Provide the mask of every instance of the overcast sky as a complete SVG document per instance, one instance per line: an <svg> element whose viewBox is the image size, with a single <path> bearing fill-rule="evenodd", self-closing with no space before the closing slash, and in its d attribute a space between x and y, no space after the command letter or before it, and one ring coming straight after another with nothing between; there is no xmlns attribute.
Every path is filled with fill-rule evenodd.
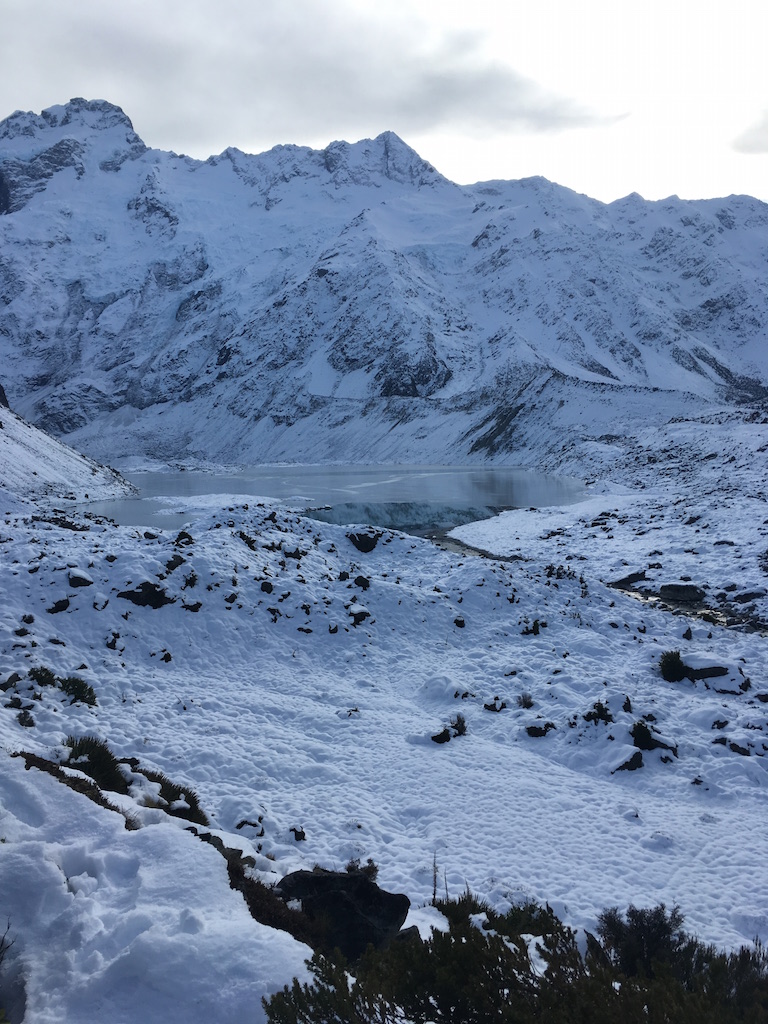
<svg viewBox="0 0 768 1024"><path fill-rule="evenodd" d="M229 146L256 153L282 142L322 147L336 139L355 141L391 129L448 177L461 183L538 174L607 202L636 190L650 200L677 194L687 199L745 193L768 199L768 6L759 0L645 0L641 3L611 0L251 0L0 0L0 119L18 109L37 111L75 96L106 99L122 107L147 145L204 158Z"/></svg>

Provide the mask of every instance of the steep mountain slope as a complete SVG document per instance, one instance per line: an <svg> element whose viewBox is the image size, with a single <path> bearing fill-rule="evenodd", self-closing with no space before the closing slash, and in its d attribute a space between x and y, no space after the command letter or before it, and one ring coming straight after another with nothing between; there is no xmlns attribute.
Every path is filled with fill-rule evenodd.
<svg viewBox="0 0 768 1024"><path fill-rule="evenodd" d="M114 497L132 492L134 488L118 474L86 457L22 419L0 402L0 499L3 511L7 513L20 507L30 500L53 498L80 502Z"/></svg>
<svg viewBox="0 0 768 1024"><path fill-rule="evenodd" d="M0 124L0 333L8 395L22 414L96 455L195 456L223 461L308 460L526 459L526 436L551 433L552 409L599 394L598 430L621 432L631 408L649 422L665 419L681 406L764 398L768 372L763 344L768 315L768 207L752 198L647 203L635 195L607 206L540 179L484 183L464 189L446 180L391 132L353 145L336 141L322 151L284 145L256 157L231 149L204 162L146 148L119 107L77 99L38 115L18 112Z"/></svg>

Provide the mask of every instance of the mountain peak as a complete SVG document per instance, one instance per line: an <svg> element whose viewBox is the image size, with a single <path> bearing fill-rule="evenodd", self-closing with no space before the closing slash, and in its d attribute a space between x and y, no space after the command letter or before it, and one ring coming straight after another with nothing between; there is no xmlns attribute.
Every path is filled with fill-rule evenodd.
<svg viewBox="0 0 768 1024"><path fill-rule="evenodd" d="M337 184L357 183L368 184L376 177L383 177L400 184L420 185L441 182L446 180L433 166L423 159L396 134L391 131L386 131L371 139L364 139L352 144L342 141L331 142L322 152L326 169L331 173Z"/></svg>
<svg viewBox="0 0 768 1024"><path fill-rule="evenodd" d="M121 108L104 100L87 100L77 96L65 104L52 106L42 111L39 115L33 112L18 110L0 122L0 138L7 141L24 137L35 137L41 132L52 129L69 128L69 134L74 134L79 127L97 131L117 127L126 129L128 134L136 136L131 121Z"/></svg>
<svg viewBox="0 0 768 1024"><path fill-rule="evenodd" d="M98 130L118 126L122 126L133 132L132 122L120 107L105 100L87 100L81 97L74 97L65 104L50 107L42 111L41 116L50 127L62 127L68 125L79 125Z"/></svg>
<svg viewBox="0 0 768 1024"><path fill-rule="evenodd" d="M38 114L18 110L0 123L0 213L14 212L23 207L32 195L44 189L48 180L57 172L67 167L74 167L78 178L84 175L88 152L92 152L102 170L117 171L127 159L137 159L148 149L134 130L130 120L120 107L103 100L87 100L77 96L65 104L49 107Z"/></svg>

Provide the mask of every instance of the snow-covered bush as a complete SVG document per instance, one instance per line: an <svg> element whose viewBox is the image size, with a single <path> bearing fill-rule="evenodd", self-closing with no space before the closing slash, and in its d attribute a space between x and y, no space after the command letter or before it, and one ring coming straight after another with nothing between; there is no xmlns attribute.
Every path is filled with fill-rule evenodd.
<svg viewBox="0 0 768 1024"><path fill-rule="evenodd" d="M594 1024L647 1024L650 1020L690 1024L724 1024L763 1020L768 1000L768 956L761 947L724 954L684 933L678 908L629 909L625 918L612 909L600 917L599 938L588 934L584 954L571 930L548 908L529 903L499 915L467 893L458 899L435 904L449 922L446 931L434 930L426 941L412 934L377 952L370 948L358 965L352 968L341 958L315 954L308 964L314 980L309 984L294 983L263 1002L269 1024L305 1024L319 1020L344 1024L369 1024L404 1020L452 1024L490 1022L566 1024L584 1020Z"/></svg>
<svg viewBox="0 0 768 1024"><path fill-rule="evenodd" d="M88 736L77 738L69 735L64 744L71 749L66 764L76 768L91 777L100 789L123 794L128 794L128 783L117 759L106 743L96 737Z"/></svg>

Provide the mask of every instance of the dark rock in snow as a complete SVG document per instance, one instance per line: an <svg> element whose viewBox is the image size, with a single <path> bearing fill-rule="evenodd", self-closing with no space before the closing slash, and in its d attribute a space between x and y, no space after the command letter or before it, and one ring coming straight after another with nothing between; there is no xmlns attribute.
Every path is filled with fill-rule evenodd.
<svg viewBox="0 0 768 1024"><path fill-rule="evenodd" d="M165 590L158 585L147 581L145 581L132 591L123 591L118 593L118 597L125 599L141 607L149 607L156 609L175 602L175 599L168 596Z"/></svg>
<svg viewBox="0 0 768 1024"><path fill-rule="evenodd" d="M89 575L79 570L69 570L68 577L69 585L74 588L92 586L93 582Z"/></svg>
<svg viewBox="0 0 768 1024"><path fill-rule="evenodd" d="M543 726L537 725L530 725L525 729L529 737L536 738L541 738L547 735L548 732L556 728L553 722L546 722Z"/></svg>
<svg viewBox="0 0 768 1024"><path fill-rule="evenodd" d="M689 604L699 603L704 600L705 593L701 588L691 584L679 583L681 584L664 584L659 589L659 597L664 600L676 603Z"/></svg>
<svg viewBox="0 0 768 1024"><path fill-rule="evenodd" d="M632 589L635 584L646 579L646 571L642 570L631 573L620 579L606 584L611 588L623 590Z"/></svg>
<svg viewBox="0 0 768 1024"><path fill-rule="evenodd" d="M347 535L352 544L362 553L369 553L373 551L382 535L381 531L369 531L367 532L354 532Z"/></svg>
<svg viewBox="0 0 768 1024"><path fill-rule="evenodd" d="M643 759L641 750L637 750L627 761L623 763L612 772L612 774L619 771L633 771L643 767Z"/></svg>
<svg viewBox="0 0 768 1024"><path fill-rule="evenodd" d="M761 590L749 591L734 595L732 599L735 603L744 604L749 603L766 596L766 590L760 589Z"/></svg>
<svg viewBox="0 0 768 1024"><path fill-rule="evenodd" d="M641 751L651 751L655 749L661 749L670 751L677 758L677 747L665 743L654 736L649 727L645 722L636 722L630 731L630 734L634 745Z"/></svg>
<svg viewBox="0 0 768 1024"><path fill-rule="evenodd" d="M688 678L693 681L724 676L728 674L728 668L721 666L707 666L700 668L691 668L686 666Z"/></svg>
<svg viewBox="0 0 768 1024"><path fill-rule="evenodd" d="M311 919L322 922L325 931L324 944L328 949L338 948L351 962L359 959L370 944L379 949L386 946L400 930L409 910L410 902L406 895L390 893L382 889L363 872L339 872L316 870L294 872L284 877L276 888L285 901L300 900L303 912Z"/></svg>

